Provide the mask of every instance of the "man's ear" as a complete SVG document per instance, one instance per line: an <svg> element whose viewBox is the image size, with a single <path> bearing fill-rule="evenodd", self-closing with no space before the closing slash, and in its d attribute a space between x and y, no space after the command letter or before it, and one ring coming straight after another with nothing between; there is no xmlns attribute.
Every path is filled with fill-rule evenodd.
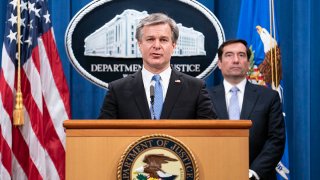
<svg viewBox="0 0 320 180"><path fill-rule="evenodd" d="M173 55L176 47L176 43L173 42L172 45L173 47L171 55Z"/></svg>
<svg viewBox="0 0 320 180"><path fill-rule="evenodd" d="M176 43L173 43L173 47L175 50L176 46Z"/></svg>
<svg viewBox="0 0 320 180"><path fill-rule="evenodd" d="M221 65L221 60L219 58L218 61L218 66L220 70L222 68L220 67Z"/></svg>

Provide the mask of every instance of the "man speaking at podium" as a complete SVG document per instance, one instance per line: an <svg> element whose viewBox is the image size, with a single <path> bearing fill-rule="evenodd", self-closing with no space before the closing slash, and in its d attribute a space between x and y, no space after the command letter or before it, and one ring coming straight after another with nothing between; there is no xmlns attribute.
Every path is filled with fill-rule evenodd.
<svg viewBox="0 0 320 180"><path fill-rule="evenodd" d="M140 71L121 79L111 82L108 87L109 90L104 100L99 117L99 119L212 119L216 117L212 103L206 90L204 81L179 72L170 66L170 60L175 48L179 34L179 30L174 20L162 13L154 13L142 19L139 23L136 30L136 37L142 57L143 63L143 67Z"/></svg>

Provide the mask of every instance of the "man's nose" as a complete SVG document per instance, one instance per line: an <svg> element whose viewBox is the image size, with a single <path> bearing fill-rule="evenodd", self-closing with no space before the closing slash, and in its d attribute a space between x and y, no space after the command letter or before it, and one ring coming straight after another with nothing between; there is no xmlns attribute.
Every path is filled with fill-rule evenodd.
<svg viewBox="0 0 320 180"><path fill-rule="evenodd" d="M158 49L159 49L161 45L159 40L155 40L153 46L153 48Z"/></svg>
<svg viewBox="0 0 320 180"><path fill-rule="evenodd" d="M233 61L235 63L239 63L240 59L240 57L238 56L234 56Z"/></svg>

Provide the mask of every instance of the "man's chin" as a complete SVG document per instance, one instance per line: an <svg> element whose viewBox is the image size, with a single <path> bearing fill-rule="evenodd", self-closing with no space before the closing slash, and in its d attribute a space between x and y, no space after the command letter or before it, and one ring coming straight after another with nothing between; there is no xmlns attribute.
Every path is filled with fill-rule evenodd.
<svg viewBox="0 0 320 180"><path fill-rule="evenodd" d="M241 73L232 73L234 74L230 74L229 77L235 79L242 79L246 78L246 75Z"/></svg>
<svg viewBox="0 0 320 180"><path fill-rule="evenodd" d="M152 63L154 64L149 64L149 68L146 69L152 70L154 73L159 73L163 71L168 67L171 66L166 64L160 63Z"/></svg>

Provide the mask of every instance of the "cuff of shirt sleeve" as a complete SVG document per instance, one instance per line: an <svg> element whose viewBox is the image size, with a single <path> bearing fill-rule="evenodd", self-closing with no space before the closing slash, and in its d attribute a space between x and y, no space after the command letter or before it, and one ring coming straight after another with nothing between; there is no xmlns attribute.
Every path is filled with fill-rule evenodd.
<svg viewBox="0 0 320 180"><path fill-rule="evenodd" d="M255 177L254 178L254 179L259 180L260 180L260 178L256 172L250 169L249 170L249 178Z"/></svg>

